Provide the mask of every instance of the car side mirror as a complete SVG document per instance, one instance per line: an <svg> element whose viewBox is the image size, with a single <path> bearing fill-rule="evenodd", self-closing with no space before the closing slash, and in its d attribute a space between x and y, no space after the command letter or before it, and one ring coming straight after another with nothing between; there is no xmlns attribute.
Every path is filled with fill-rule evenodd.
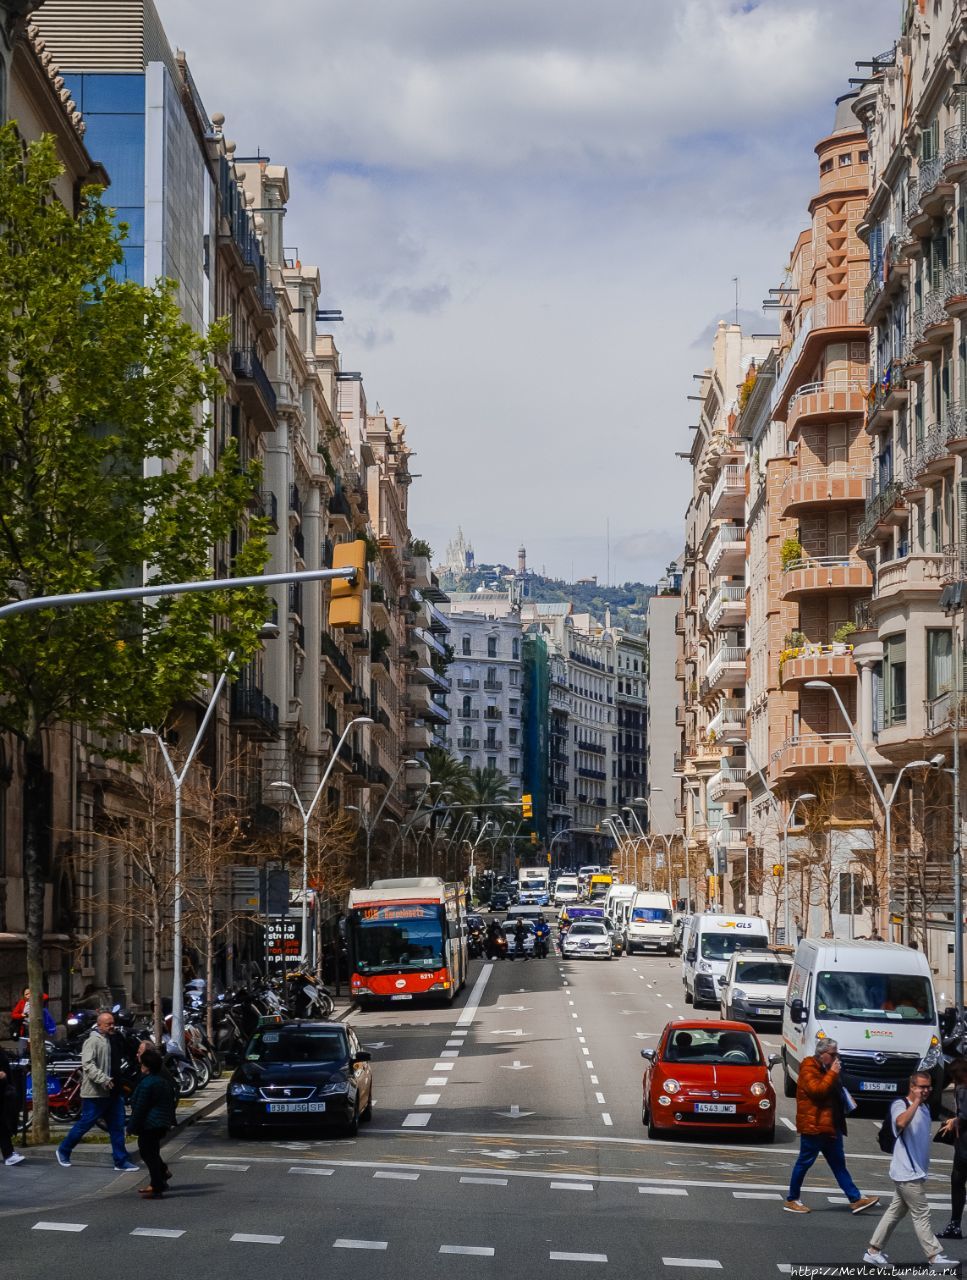
<svg viewBox="0 0 967 1280"><path fill-rule="evenodd" d="M806 1017L803 1002L800 998L796 998L791 1002L790 1009L790 1017L792 1022L796 1024L801 1024L806 1021Z"/></svg>
<svg viewBox="0 0 967 1280"><path fill-rule="evenodd" d="M354 1056L353 1061L353 1065L371 1061L371 1052L364 1050L359 1050Z"/></svg>
<svg viewBox="0 0 967 1280"><path fill-rule="evenodd" d="M727 984L727 979L725 975L718 977L718 986L724 988Z"/></svg>
<svg viewBox="0 0 967 1280"><path fill-rule="evenodd" d="M640 1050L640 1056L648 1062L654 1063L656 1059L656 1050L648 1048Z"/></svg>
<svg viewBox="0 0 967 1280"><path fill-rule="evenodd" d="M686 954L685 959L690 963L695 961L697 952L695 948L689 948Z"/></svg>
<svg viewBox="0 0 967 1280"><path fill-rule="evenodd" d="M768 1069L770 1070L781 1063L781 1055L773 1053L768 1055Z"/></svg>

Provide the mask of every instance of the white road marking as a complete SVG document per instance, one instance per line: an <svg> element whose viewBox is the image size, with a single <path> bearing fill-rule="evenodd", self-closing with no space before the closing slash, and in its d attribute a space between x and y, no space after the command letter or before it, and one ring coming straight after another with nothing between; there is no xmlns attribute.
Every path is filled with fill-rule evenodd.
<svg viewBox="0 0 967 1280"><path fill-rule="evenodd" d="M68 1232L81 1232L86 1229L88 1224L47 1221L39 1221L31 1228L34 1230Z"/></svg>
<svg viewBox="0 0 967 1280"><path fill-rule="evenodd" d="M467 1001L456 1023L456 1027L468 1027L472 1024L488 981L493 971L493 962L484 965Z"/></svg>
<svg viewBox="0 0 967 1280"><path fill-rule="evenodd" d="M439 1254L454 1254L461 1255L490 1257L494 1256L495 1251L493 1247L459 1246L458 1245L442 1245L439 1250Z"/></svg>
<svg viewBox="0 0 967 1280"><path fill-rule="evenodd" d="M439 1054L440 1058L457 1058L459 1055L459 1050L445 1049Z"/></svg>
<svg viewBox="0 0 967 1280"><path fill-rule="evenodd" d="M552 1181L549 1185L550 1189L557 1190L594 1191L593 1184L589 1183Z"/></svg>
<svg viewBox="0 0 967 1280"><path fill-rule="evenodd" d="M461 1039L450 1039L446 1041L446 1048L461 1048L465 1042Z"/></svg>
<svg viewBox="0 0 967 1280"><path fill-rule="evenodd" d="M568 1002L569 1006L574 1006L574 1001L569 999Z"/></svg>
<svg viewBox="0 0 967 1280"><path fill-rule="evenodd" d="M373 1250L385 1251L388 1247L388 1242L384 1241L376 1241L345 1239L337 1239L333 1244L333 1248Z"/></svg>
<svg viewBox="0 0 967 1280"><path fill-rule="evenodd" d="M577 1019L577 1015L578 1016L576 1013L572 1013L571 1016L573 1019Z"/></svg>
<svg viewBox="0 0 967 1280"><path fill-rule="evenodd" d="M788 1118L782 1115L780 1118L781 1123L787 1127L790 1131L795 1131L795 1124Z"/></svg>
<svg viewBox="0 0 967 1280"><path fill-rule="evenodd" d="M284 1240L285 1236L241 1233L233 1233L230 1238L230 1242L280 1245Z"/></svg>
<svg viewBox="0 0 967 1280"><path fill-rule="evenodd" d="M596 1085L600 1082L596 1075L592 1074L589 1079L591 1084Z"/></svg>
<svg viewBox="0 0 967 1280"><path fill-rule="evenodd" d="M846 1205L848 1202L845 1196L828 1196L826 1198L828 1203L836 1205Z"/></svg>
<svg viewBox="0 0 967 1280"><path fill-rule="evenodd" d="M381 1170L376 1170L373 1175L374 1179L409 1181L414 1181L419 1179L419 1173L413 1172L408 1172Z"/></svg>
<svg viewBox="0 0 967 1280"><path fill-rule="evenodd" d="M454 1063L437 1062L433 1069L436 1072L445 1072L452 1071L454 1067Z"/></svg>
<svg viewBox="0 0 967 1280"><path fill-rule="evenodd" d="M210 1163L206 1163L205 1169L213 1169L227 1171L236 1171L243 1172L248 1171L250 1166L246 1164Z"/></svg>
<svg viewBox="0 0 967 1280"><path fill-rule="evenodd" d="M671 1003L667 1002L666 1003L666 1007L670 1008L669 1009L673 1008L673 1005Z"/></svg>
<svg viewBox="0 0 967 1280"><path fill-rule="evenodd" d="M137 1228L129 1232L131 1236L173 1239L179 1238L185 1234L185 1230L175 1229L151 1228Z"/></svg>
<svg viewBox="0 0 967 1280"><path fill-rule="evenodd" d="M566 1261L607 1263L608 1259L607 1254L599 1254L549 1251L549 1260L554 1261Z"/></svg>
<svg viewBox="0 0 967 1280"><path fill-rule="evenodd" d="M710 1269L722 1270L722 1265L718 1260L708 1259L678 1258L668 1257L663 1257L662 1260L665 1266L674 1267Z"/></svg>
<svg viewBox="0 0 967 1280"><path fill-rule="evenodd" d="M650 1186L638 1186L639 1194L665 1195L678 1196L688 1196L688 1190L680 1187Z"/></svg>
<svg viewBox="0 0 967 1280"><path fill-rule="evenodd" d="M519 1028L515 1029L495 1029L490 1031L489 1034L504 1036L521 1036L526 1034L524 1030Z"/></svg>
<svg viewBox="0 0 967 1280"><path fill-rule="evenodd" d="M582 1044L586 1044L586 1039L583 1035L578 1037L578 1042Z"/></svg>
<svg viewBox="0 0 967 1280"><path fill-rule="evenodd" d="M518 1104L511 1104L510 1108L508 1112L499 1112L494 1114L511 1119L519 1119L535 1114L532 1112L521 1110Z"/></svg>
<svg viewBox="0 0 967 1280"><path fill-rule="evenodd" d="M411 1112L406 1116L402 1122L402 1127L425 1127L429 1122L431 1118L431 1113L427 1112L423 1113Z"/></svg>
<svg viewBox="0 0 967 1280"><path fill-rule="evenodd" d="M583 1033L583 1028L579 1026L575 1028L576 1033L581 1034Z"/></svg>
<svg viewBox="0 0 967 1280"><path fill-rule="evenodd" d="M501 1064L501 1069L515 1070L515 1071L531 1069L531 1064L524 1064L519 1060L514 1060L512 1064Z"/></svg>
<svg viewBox="0 0 967 1280"><path fill-rule="evenodd" d="M298 1166L293 1166L288 1169L288 1173L293 1174L299 1174L323 1176L331 1176L334 1172L334 1168L322 1168Z"/></svg>
<svg viewBox="0 0 967 1280"><path fill-rule="evenodd" d="M593 1063L588 1059L586 1059L585 1062L587 1069L594 1070Z"/></svg>
<svg viewBox="0 0 967 1280"><path fill-rule="evenodd" d="M737 1199L776 1200L782 1199L781 1193L773 1192L747 1191L733 1191L733 1197Z"/></svg>
<svg viewBox="0 0 967 1280"><path fill-rule="evenodd" d="M613 1122L612 1118L608 1112L602 1112L602 1120L605 1125L609 1127L613 1126Z"/></svg>
<svg viewBox="0 0 967 1280"><path fill-rule="evenodd" d="M585 1056L589 1056L590 1052L590 1051L587 1047L583 1047L585 1048L582 1048L582 1052Z"/></svg>
<svg viewBox="0 0 967 1280"><path fill-rule="evenodd" d="M434 1106L439 1102L440 1094L436 1092L432 1093L421 1093L416 1097L414 1106Z"/></svg>
<svg viewBox="0 0 967 1280"><path fill-rule="evenodd" d="M599 1105L603 1105L605 1103L605 1099L603 1093L597 1092L595 1096L596 1100Z"/></svg>
<svg viewBox="0 0 967 1280"><path fill-rule="evenodd" d="M466 1176L461 1176L459 1180L461 1184L502 1186L508 1186L508 1178L490 1177Z"/></svg>
<svg viewBox="0 0 967 1280"><path fill-rule="evenodd" d="M443 1077L431 1076L426 1081L426 1086L433 1087L445 1086L449 1081L449 1077Z"/></svg>

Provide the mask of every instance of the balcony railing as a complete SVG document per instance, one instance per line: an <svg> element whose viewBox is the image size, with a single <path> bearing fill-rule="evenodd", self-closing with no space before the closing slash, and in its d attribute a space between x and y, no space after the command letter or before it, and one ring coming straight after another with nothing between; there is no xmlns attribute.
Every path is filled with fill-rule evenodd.
<svg viewBox="0 0 967 1280"><path fill-rule="evenodd" d="M967 163L967 125L959 124L947 129L944 134L944 142L943 161L945 167L954 165Z"/></svg>
<svg viewBox="0 0 967 1280"><path fill-rule="evenodd" d="M943 549L943 557L942 578L946 582L967 580L967 546L955 544L948 544Z"/></svg>
<svg viewBox="0 0 967 1280"><path fill-rule="evenodd" d="M320 638L320 647L322 656L329 662L348 684L353 684L353 677L352 666L328 633L323 632Z"/></svg>
<svg viewBox="0 0 967 1280"><path fill-rule="evenodd" d="M744 612L746 588L744 583L722 583L710 597L705 609L705 619L709 626L714 628L724 612L731 605L741 604Z"/></svg>
<svg viewBox="0 0 967 1280"><path fill-rule="evenodd" d="M705 677L708 687L713 687L719 676L727 673L728 668L741 666L743 678L744 676L746 659L746 652L744 647L732 646L722 646L714 655L709 663ZM733 674L737 676L737 672Z"/></svg>
<svg viewBox="0 0 967 1280"><path fill-rule="evenodd" d="M719 832L719 843L727 847L746 847L748 833L747 829L739 827L722 827Z"/></svg>
<svg viewBox="0 0 967 1280"><path fill-rule="evenodd" d="M958 706L957 698L953 691L948 691L924 703L926 715L926 735L934 735L952 727ZM967 695L961 693L958 718L961 726L967 724Z"/></svg>
<svg viewBox="0 0 967 1280"><path fill-rule="evenodd" d="M887 513L897 507L902 507L906 505L902 495L900 483L896 480L891 479L880 489L867 498L865 513L858 532L858 541L864 544Z"/></svg>
<svg viewBox="0 0 967 1280"><path fill-rule="evenodd" d="M714 574L716 568L725 553L740 548L744 550L746 535L746 525L722 525L718 529L709 551L707 561L709 574Z"/></svg>
<svg viewBox="0 0 967 1280"><path fill-rule="evenodd" d="M471 708L462 708L455 713L457 718L463 720L477 720L481 717L479 709Z"/></svg>
<svg viewBox="0 0 967 1280"><path fill-rule="evenodd" d="M251 347L239 348L232 348L232 371L236 379L252 383L258 389L271 415L275 414L277 406L276 393L255 348Z"/></svg>
<svg viewBox="0 0 967 1280"><path fill-rule="evenodd" d="M884 283L883 266L882 259L875 267L864 290L864 314L868 313L874 301L882 290Z"/></svg>
<svg viewBox="0 0 967 1280"><path fill-rule="evenodd" d="M279 715L278 707L258 687L239 683L231 686L231 715L233 720L253 725L271 735L278 731Z"/></svg>
<svg viewBox="0 0 967 1280"><path fill-rule="evenodd" d="M459 690L466 690L471 691L479 689L480 685L479 679L458 679L456 683Z"/></svg>
<svg viewBox="0 0 967 1280"><path fill-rule="evenodd" d="M710 504L713 511L727 490L731 490L739 494L744 494L745 481L743 467L728 463L721 471L718 479L712 491Z"/></svg>
<svg viewBox="0 0 967 1280"><path fill-rule="evenodd" d="M804 384L798 387L790 398L789 405L790 417L794 416L795 408L798 401L807 397L825 394L831 396L865 395L868 387L869 379L867 370L864 377L834 378Z"/></svg>
<svg viewBox="0 0 967 1280"><path fill-rule="evenodd" d="M959 299L967 296L967 263L960 263L945 269L941 292L945 306L949 305L953 299Z"/></svg>
<svg viewBox="0 0 967 1280"><path fill-rule="evenodd" d="M485 691L494 692L500 692L503 688L503 682L498 680L485 679L483 686Z"/></svg>
<svg viewBox="0 0 967 1280"><path fill-rule="evenodd" d="M942 179L945 162L944 154L939 153L929 160L921 163L916 178L911 180L908 209L911 215L915 212L920 203L936 188Z"/></svg>

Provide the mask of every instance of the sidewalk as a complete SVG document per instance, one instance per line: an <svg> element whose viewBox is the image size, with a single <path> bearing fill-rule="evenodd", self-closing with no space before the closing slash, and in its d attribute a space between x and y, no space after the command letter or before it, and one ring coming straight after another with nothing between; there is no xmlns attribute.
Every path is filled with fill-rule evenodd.
<svg viewBox="0 0 967 1280"><path fill-rule="evenodd" d="M70 1127L56 1123L52 1128L52 1143L36 1146L21 1146L21 1135L15 1139L16 1149L26 1157L25 1162L9 1168L0 1163L0 1221L6 1215L28 1210L47 1211L98 1195L113 1194L131 1189L144 1179L144 1174L119 1174L114 1170L108 1137L102 1130L95 1130L74 1149L71 1169L63 1169L56 1162L55 1149ZM218 1123L214 1116L222 1108L233 1067L226 1067L220 1079L214 1080L190 1098L178 1101L177 1127L168 1137L166 1148L176 1149L191 1139L191 1128L199 1122ZM335 998L334 1020L345 1021L354 1007L346 994ZM129 1139L128 1144L134 1163L140 1164L135 1139Z"/></svg>

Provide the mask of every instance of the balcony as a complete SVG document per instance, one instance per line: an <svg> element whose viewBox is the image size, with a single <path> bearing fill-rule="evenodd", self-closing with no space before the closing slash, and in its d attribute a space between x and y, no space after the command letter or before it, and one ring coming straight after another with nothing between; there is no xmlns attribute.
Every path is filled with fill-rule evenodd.
<svg viewBox="0 0 967 1280"><path fill-rule="evenodd" d="M903 558L883 563L877 568L875 604L893 598L902 601L921 599L931 600L939 598L944 558L939 554L911 554Z"/></svg>
<svg viewBox="0 0 967 1280"><path fill-rule="evenodd" d="M924 225L925 220L943 208L944 202L953 192L953 182L945 170L945 154L940 153L926 161L921 162L916 178L911 178L908 183L908 223L912 229Z"/></svg>
<svg viewBox="0 0 967 1280"><path fill-rule="evenodd" d="M277 400L275 391L267 375L255 347L231 348L232 371L243 407L255 423L259 430L272 431L276 429Z"/></svg>
<svg viewBox="0 0 967 1280"><path fill-rule="evenodd" d="M745 488L744 467L733 464L728 464L722 468L711 494L709 515L711 519L732 519L743 515L745 502Z"/></svg>
<svg viewBox="0 0 967 1280"><path fill-rule="evenodd" d="M685 612L681 610L675 614L675 619L674 630L677 635L685 635Z"/></svg>
<svg viewBox="0 0 967 1280"><path fill-rule="evenodd" d="M709 722L708 727L709 739L713 735L717 740L723 737L744 736L746 732L747 712L744 703L732 700L726 700Z"/></svg>
<svg viewBox="0 0 967 1280"><path fill-rule="evenodd" d="M484 740L482 748L484 751L495 752L501 752L503 749L503 741L499 739L489 737Z"/></svg>
<svg viewBox="0 0 967 1280"><path fill-rule="evenodd" d="M709 801L713 803L721 803L727 801L736 801L746 798L746 767L724 766L709 779L707 792Z"/></svg>
<svg viewBox="0 0 967 1280"><path fill-rule="evenodd" d="M351 529L353 514L351 505L343 490L337 488L330 497L328 503L328 511L331 520L342 519Z"/></svg>
<svg viewBox="0 0 967 1280"><path fill-rule="evenodd" d="M852 656L852 645L843 643L811 644L783 651L780 660L780 681L783 689L791 689L802 685L808 680L820 679L837 680L856 678L856 671Z"/></svg>
<svg viewBox="0 0 967 1280"><path fill-rule="evenodd" d="M958 316L967 312L967 263L961 263L945 269L941 292L944 306L949 316Z"/></svg>
<svg viewBox="0 0 967 1280"><path fill-rule="evenodd" d="M501 708L489 707L485 709L483 718L488 721L502 721L503 715Z"/></svg>
<svg viewBox="0 0 967 1280"><path fill-rule="evenodd" d="M746 617L746 588L744 582L725 582L718 586L710 596L705 608L705 621L711 629L740 627L745 625Z"/></svg>
<svg viewBox="0 0 967 1280"><path fill-rule="evenodd" d="M278 735L279 713L278 707L257 687L251 684L239 683L231 686L230 707L231 722L248 737L256 741L273 741Z"/></svg>
<svg viewBox="0 0 967 1280"><path fill-rule="evenodd" d="M806 384L798 388L790 399L787 418L787 432L791 433L799 425L815 421L836 421L865 414L868 376L863 379L834 379Z"/></svg>
<svg viewBox="0 0 967 1280"><path fill-rule="evenodd" d="M943 547L942 581L946 582L955 581L961 581L967 579L967 547L956 544L951 544Z"/></svg>
<svg viewBox="0 0 967 1280"><path fill-rule="evenodd" d="M746 678L746 651L744 647L723 645L715 653L709 662L705 678L702 683L702 691L703 700L710 694L724 688L733 688L744 686Z"/></svg>
<svg viewBox="0 0 967 1280"><path fill-rule="evenodd" d="M872 584L868 566L857 559L846 557L816 556L795 560L784 569L781 590L781 599L794 600L813 593L869 592Z"/></svg>
<svg viewBox="0 0 967 1280"><path fill-rule="evenodd" d="M503 687L502 681L487 679L484 680L483 687L484 691L489 692L498 692L502 691Z"/></svg>
<svg viewBox="0 0 967 1280"><path fill-rule="evenodd" d="M908 364L921 362L927 356L939 350L945 338L949 337L953 330L953 322L945 306L943 289L939 288L927 294L921 307L913 312L910 330L907 335Z"/></svg>
<svg viewBox="0 0 967 1280"><path fill-rule="evenodd" d="M576 742L576 747L581 750L592 754L604 756L607 752L607 748L600 744L586 740L578 739Z"/></svg>
<svg viewBox="0 0 967 1280"><path fill-rule="evenodd" d="M480 685L479 679L467 679L465 678L456 680L456 686L458 690L475 691L479 689Z"/></svg>
<svg viewBox="0 0 967 1280"><path fill-rule="evenodd" d="M738 849L745 850L748 846L748 832L746 828L727 826L721 828L718 834L720 845L730 849Z"/></svg>
<svg viewBox="0 0 967 1280"><path fill-rule="evenodd" d="M865 469L843 463L835 463L825 467L820 466L794 469L783 485L780 500L781 514L788 515L829 504L841 505L855 502L860 503L865 501L868 482L868 475Z"/></svg>
<svg viewBox="0 0 967 1280"><path fill-rule="evenodd" d="M464 737L456 740L456 747L460 750L478 750L480 747L480 740L477 738Z"/></svg>
<svg viewBox="0 0 967 1280"><path fill-rule="evenodd" d="M273 530L277 532L279 528L278 519L278 500L276 494L270 490L263 490L261 494L261 509L260 513L272 526Z"/></svg>
<svg viewBox="0 0 967 1280"><path fill-rule="evenodd" d="M955 465L955 459L949 448L951 442L963 428L958 410L952 417L948 416L939 423L932 426L922 439L916 442L912 454L904 465L903 484L905 492L917 492L923 489L922 479L933 473L938 473Z"/></svg>
<svg viewBox="0 0 967 1280"><path fill-rule="evenodd" d="M885 530L905 519L908 507L902 493L899 481L891 479L882 488L868 496L866 504L864 517L859 527L858 540L859 545L867 544L873 539L873 535L881 528Z"/></svg>
<svg viewBox="0 0 967 1280"><path fill-rule="evenodd" d="M744 525L727 524L719 527L710 548L706 561L710 577L740 572L744 564L745 554L746 529Z"/></svg>
<svg viewBox="0 0 967 1280"><path fill-rule="evenodd" d="M798 771L848 766L852 740L848 733L832 734L818 734L806 732L791 737L771 756L772 774L774 779L793 774Z"/></svg>
<svg viewBox="0 0 967 1280"><path fill-rule="evenodd" d="M967 173L967 126L960 124L947 129L944 135L944 143L943 160L945 177L951 180L955 180Z"/></svg>
<svg viewBox="0 0 967 1280"><path fill-rule="evenodd" d="M474 721L480 719L480 713L479 709L471 708L463 708L455 712L455 718L466 721Z"/></svg>
<svg viewBox="0 0 967 1280"><path fill-rule="evenodd" d="M867 427L872 428L892 425L886 416L906 403L909 395L903 361L892 358L886 366L883 373L873 389L873 393L868 405Z"/></svg>
<svg viewBox="0 0 967 1280"><path fill-rule="evenodd" d="M337 676L349 690L353 684L353 674L351 664L338 647L330 634L323 632L320 638L320 644L321 656L327 661L327 674Z"/></svg>
<svg viewBox="0 0 967 1280"><path fill-rule="evenodd" d="M579 767L576 771L579 777L594 780L605 781L607 777L606 771L584 767Z"/></svg>
<svg viewBox="0 0 967 1280"><path fill-rule="evenodd" d="M926 714L926 736L933 736L953 728L955 714L958 710L956 696L951 690L923 703ZM967 695L961 694L958 718L960 726L967 724Z"/></svg>

